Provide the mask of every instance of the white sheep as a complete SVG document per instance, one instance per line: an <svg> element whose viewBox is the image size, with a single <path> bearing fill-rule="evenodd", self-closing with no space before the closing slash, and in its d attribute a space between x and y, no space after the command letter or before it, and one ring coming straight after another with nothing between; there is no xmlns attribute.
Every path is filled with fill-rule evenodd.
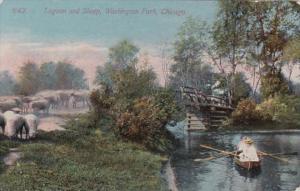
<svg viewBox="0 0 300 191"><path fill-rule="evenodd" d="M38 112L42 110L45 111L43 112L48 114L49 113L49 109L50 105L49 101L43 98L41 98L41 99L33 101L30 104L30 108L31 108L33 112Z"/></svg>
<svg viewBox="0 0 300 191"><path fill-rule="evenodd" d="M15 100L9 99L11 100L0 100L0 108L2 112L4 112L16 107L18 107L18 105Z"/></svg>
<svg viewBox="0 0 300 191"><path fill-rule="evenodd" d="M39 122L39 121L38 117L32 114L29 114L24 116L25 122L26 129L27 127L29 130L29 138L35 138L36 136L38 126Z"/></svg>
<svg viewBox="0 0 300 191"><path fill-rule="evenodd" d="M8 136L10 138L17 138L19 132L22 140L22 132L23 128L25 128L26 134L26 140L28 137L29 130L26 126L25 123L25 119L19 114L17 114L12 111L8 111L3 114L4 115L5 125L4 131L4 135Z"/></svg>

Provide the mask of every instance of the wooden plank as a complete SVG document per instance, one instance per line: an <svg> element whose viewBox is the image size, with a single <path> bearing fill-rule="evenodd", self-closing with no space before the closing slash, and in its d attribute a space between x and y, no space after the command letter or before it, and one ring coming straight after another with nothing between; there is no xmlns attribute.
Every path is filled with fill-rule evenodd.
<svg viewBox="0 0 300 191"><path fill-rule="evenodd" d="M204 127L200 128L188 128L185 130L190 131L195 131L202 130L206 130L206 128Z"/></svg>

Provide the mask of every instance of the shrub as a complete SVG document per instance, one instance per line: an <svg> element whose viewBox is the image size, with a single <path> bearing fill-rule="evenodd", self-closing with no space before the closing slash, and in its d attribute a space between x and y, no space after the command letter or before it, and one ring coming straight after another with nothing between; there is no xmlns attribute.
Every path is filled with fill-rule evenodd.
<svg viewBox="0 0 300 191"><path fill-rule="evenodd" d="M282 71L269 71L267 74L262 77L261 82L261 89L260 87L261 93L264 99L268 99L270 97L274 97L280 95L286 95L290 93L289 90L289 86L287 80L286 80L281 72Z"/></svg>
<svg viewBox="0 0 300 191"><path fill-rule="evenodd" d="M246 125L258 123L260 122L267 121L271 120L271 115L267 114L268 113L263 113L259 110L256 109L256 105L255 101L248 99L244 99L238 103L237 107L233 113L232 114L232 120L234 124L246 124Z"/></svg>
<svg viewBox="0 0 300 191"><path fill-rule="evenodd" d="M262 113L272 116L272 120L282 123L300 125L300 98L296 96L275 96L274 98L270 98L266 100L262 103L257 106L257 109Z"/></svg>
<svg viewBox="0 0 300 191"><path fill-rule="evenodd" d="M91 93L90 98L91 104L93 108L95 116L99 119L102 117L104 117L100 115L112 114L112 108L115 103L114 97L110 96L110 95L107 88L104 88L103 92L101 89L95 90Z"/></svg>
<svg viewBox="0 0 300 191"><path fill-rule="evenodd" d="M281 113L286 112L288 108L286 104L281 102L279 98L278 100L278 97L274 97L276 98L270 98L266 100L257 106L257 109L262 112L270 115L274 117L279 113Z"/></svg>
<svg viewBox="0 0 300 191"><path fill-rule="evenodd" d="M165 127L167 123L171 117L171 113L166 109L165 105L160 105L164 103L163 99L160 99L159 103L152 97L144 97L135 100L133 105L131 109L123 113L120 116L117 120L117 125L116 125L118 133L123 137L136 142L140 143L144 145L148 148L152 150L160 151L161 152L169 150L171 147L171 135Z"/></svg>

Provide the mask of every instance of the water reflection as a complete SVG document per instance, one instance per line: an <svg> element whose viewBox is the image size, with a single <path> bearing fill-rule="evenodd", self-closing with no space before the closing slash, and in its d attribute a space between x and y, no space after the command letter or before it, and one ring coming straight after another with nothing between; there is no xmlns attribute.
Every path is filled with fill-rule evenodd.
<svg viewBox="0 0 300 191"><path fill-rule="evenodd" d="M259 150L265 151L271 153L292 152L296 152L300 153L300 133L263 133L255 132L244 134L246 133L198 133L194 132L185 136L182 142L182 146L176 151L172 160L172 166L175 168L179 189L186 191L202 190L206 191L217 191L221 190L230 191L273 191L286 190L293 191L296 187L300 185L300 160L299 156L288 156L291 163L287 164L281 162L275 159L263 157L261 169L257 171L249 172L236 166L232 158L228 157L224 157L209 161L196 162L192 159L203 158L216 154L198 146L201 144L207 144L220 149L229 150L234 150L236 145L239 141L241 136L250 136L255 142Z"/></svg>
<svg viewBox="0 0 300 191"><path fill-rule="evenodd" d="M249 170L248 170L244 168L239 167L241 166L235 165L235 168L237 172L238 172L240 176L242 176L246 178L254 178L258 176L261 172L261 168L256 168Z"/></svg>

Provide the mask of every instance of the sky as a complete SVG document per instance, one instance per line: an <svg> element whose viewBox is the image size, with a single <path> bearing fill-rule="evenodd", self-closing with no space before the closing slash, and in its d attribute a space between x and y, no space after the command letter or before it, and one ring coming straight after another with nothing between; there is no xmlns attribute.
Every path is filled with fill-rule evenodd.
<svg viewBox="0 0 300 191"><path fill-rule="evenodd" d="M8 70L17 75L20 66L27 61L33 61L39 64L49 61L67 60L86 71L90 86L94 79L96 66L104 64L107 58L109 47L124 39L130 40L140 48L141 55L147 54L149 63L157 73L161 83L163 83L162 65L162 61L160 57L160 49L164 43L173 43L179 28L188 16L196 17L211 24L214 20L217 12L218 2L213 0L0 0L0 70ZM294 79L300 72L294 72Z"/></svg>
<svg viewBox="0 0 300 191"><path fill-rule="evenodd" d="M98 65L103 65L107 57L108 49L119 41L125 39L130 40L139 47L141 53L147 52L149 62L162 80L162 75L161 62L158 49L165 42L171 43L175 40L178 29L183 22L190 16L198 17L208 22L213 22L217 9L217 1L185 0L3 0L0 6L0 70L9 70L16 74L20 66L25 62L29 60L40 63L52 60L68 60L77 66L85 70L91 83L95 75L95 67Z"/></svg>

